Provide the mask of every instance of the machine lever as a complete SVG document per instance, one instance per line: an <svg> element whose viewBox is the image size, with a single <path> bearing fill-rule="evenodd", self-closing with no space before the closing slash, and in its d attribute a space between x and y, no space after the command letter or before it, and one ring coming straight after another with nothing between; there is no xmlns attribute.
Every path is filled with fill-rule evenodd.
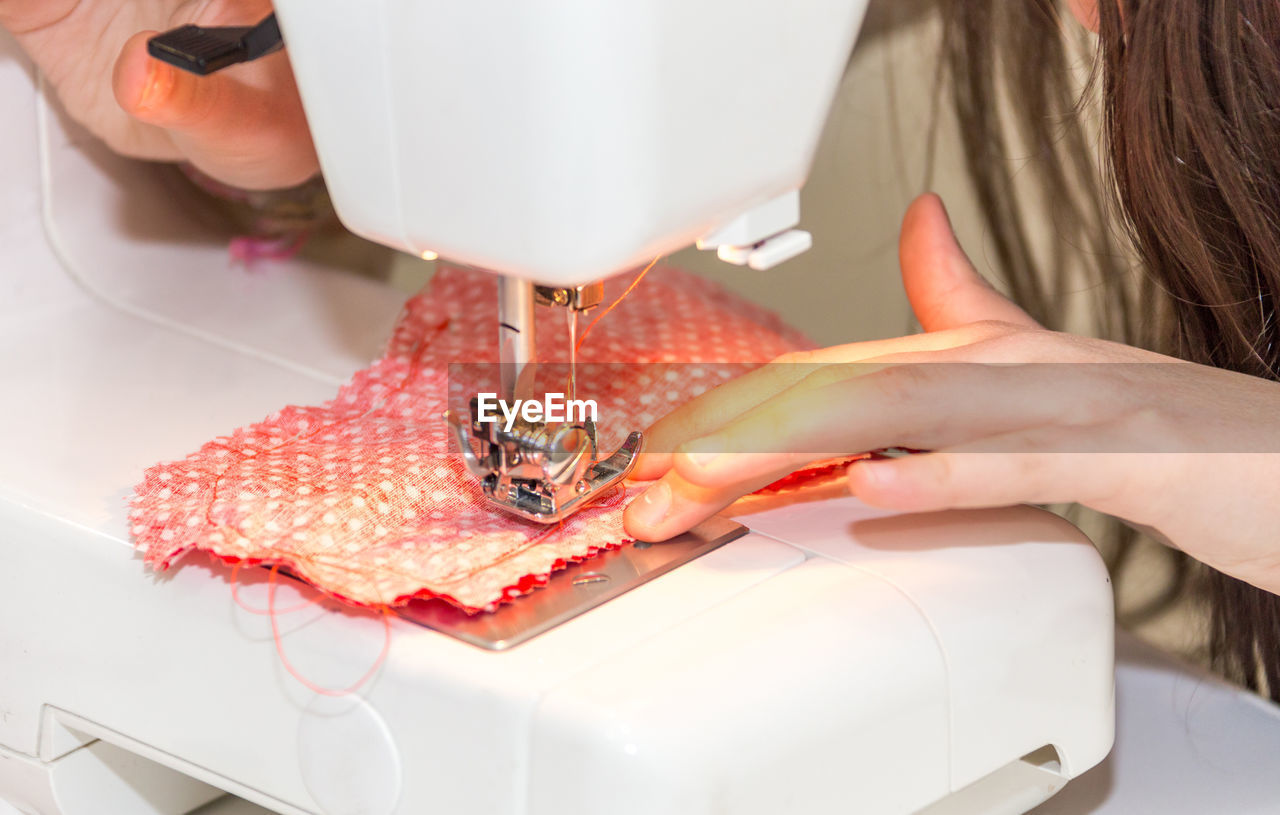
<svg viewBox="0 0 1280 815"><path fill-rule="evenodd" d="M280 49L283 45L282 36L274 12L253 27L206 27L186 25L152 37L148 42L148 52L153 57L183 70L199 75L207 75L234 64L254 60Z"/></svg>

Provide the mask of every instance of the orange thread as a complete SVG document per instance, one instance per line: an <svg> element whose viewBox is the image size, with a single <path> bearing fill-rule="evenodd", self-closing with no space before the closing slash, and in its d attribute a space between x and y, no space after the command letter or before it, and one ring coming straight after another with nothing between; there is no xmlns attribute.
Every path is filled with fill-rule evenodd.
<svg viewBox="0 0 1280 815"><path fill-rule="evenodd" d="M273 613L285 614L311 607L323 599L323 595L317 590L314 598L303 603L281 610L264 609L251 607L242 600L238 593L238 575L244 561L236 561L232 566L230 578L231 584L232 598L236 605L246 612L258 615L269 615Z"/></svg>
<svg viewBox="0 0 1280 815"><path fill-rule="evenodd" d="M391 635L390 612L385 608L381 609L384 625L385 634L383 646L374 663L366 673L346 689L337 690L317 685L302 675L290 662L285 654L274 607L279 564L271 566L268 583L268 609L275 648L283 666L292 676L311 691L325 696L338 697L350 695L372 678L383 665L389 654Z"/></svg>
<svg viewBox="0 0 1280 815"><path fill-rule="evenodd" d="M584 330L576 342L575 350L580 349L591 329L616 307L632 292L645 276L657 263L662 256L658 256L653 259L636 277L629 285L624 292L600 313Z"/></svg>

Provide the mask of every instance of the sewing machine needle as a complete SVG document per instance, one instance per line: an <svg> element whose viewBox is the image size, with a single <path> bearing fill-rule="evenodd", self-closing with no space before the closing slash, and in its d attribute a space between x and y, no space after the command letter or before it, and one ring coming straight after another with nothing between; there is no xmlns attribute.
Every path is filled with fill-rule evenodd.
<svg viewBox="0 0 1280 815"><path fill-rule="evenodd" d="M571 401L576 399L576 361L578 312L575 308L566 309L568 325L569 347L569 370L568 375L567 398Z"/></svg>

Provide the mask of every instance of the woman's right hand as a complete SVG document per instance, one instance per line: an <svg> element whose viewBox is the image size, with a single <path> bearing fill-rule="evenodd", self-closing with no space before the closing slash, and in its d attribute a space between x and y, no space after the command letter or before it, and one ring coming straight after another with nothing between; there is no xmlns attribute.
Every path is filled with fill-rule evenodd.
<svg viewBox="0 0 1280 815"><path fill-rule="evenodd" d="M287 56L282 52L205 77L189 74L148 56L145 42L158 31L186 24L237 26L253 25L273 11L269 0L6 0L0 0L0 24L15 36L59 96L70 115L121 154L145 159L189 162L203 172L230 185L247 189L269 189L296 186L317 173L318 163Z"/></svg>
<svg viewBox="0 0 1280 815"><path fill-rule="evenodd" d="M663 540L690 528L738 498L814 461L895 447L929 451L897 459L855 462L848 470L848 489L868 504L906 512L1074 501L1151 530L1164 540L1223 573L1280 594L1280 384L1109 342L1046 330L983 281L956 242L937 196L921 196L907 211L900 244L906 292L926 333L807 352L753 371L687 403L651 427L632 479L655 481L625 511L627 534L643 540Z"/></svg>

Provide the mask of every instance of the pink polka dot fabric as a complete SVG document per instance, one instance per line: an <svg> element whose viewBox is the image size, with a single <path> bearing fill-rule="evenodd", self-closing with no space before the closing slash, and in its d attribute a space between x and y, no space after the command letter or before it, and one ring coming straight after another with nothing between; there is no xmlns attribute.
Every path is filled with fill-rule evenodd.
<svg viewBox="0 0 1280 815"><path fill-rule="evenodd" d="M627 487L558 525L544 526L508 516L486 505L478 484L449 448L442 414L449 400L449 364L457 361L496 363L496 284L491 275L445 267L424 292L407 302L384 357L358 374L329 403L316 407L287 407L260 422L209 442L183 460L151 466L134 492L130 515L133 537L150 565L166 570L188 552L203 551L231 563L278 564L337 598L369 607L397 606L415 598L441 597L471 612L488 608L542 585L555 569L625 543L620 511L637 487ZM582 366L578 396L600 395L602 449L609 453L628 430L644 428L676 406L754 365L809 344L770 314L729 295L711 283L670 268L655 268L634 292L591 330L580 351L580 362L648 363L619 366ZM568 352L568 329L563 311L539 308L538 341L542 358L564 360ZM606 284L606 302L620 295L628 279Z"/></svg>

